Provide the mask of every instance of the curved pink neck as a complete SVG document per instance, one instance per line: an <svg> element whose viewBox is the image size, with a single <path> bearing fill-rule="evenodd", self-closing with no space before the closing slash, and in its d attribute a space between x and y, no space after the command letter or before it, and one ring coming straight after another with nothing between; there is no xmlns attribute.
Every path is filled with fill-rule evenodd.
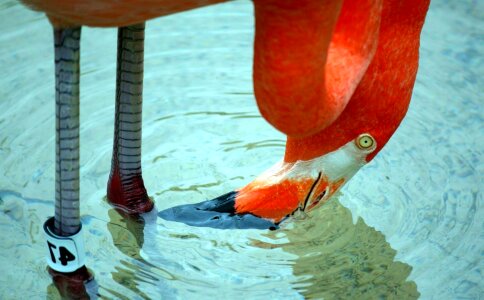
<svg viewBox="0 0 484 300"><path fill-rule="evenodd" d="M362 133L369 133L377 140L378 148L366 159L371 160L383 147L397 128L405 115L410 101L418 67L418 58L420 34L430 1L411 0L413 1L385 1L381 16L381 22L378 45L375 55L369 67L351 98L347 106L335 122L328 127L308 137L302 138L288 137L286 146L285 161L308 160L325 154L339 148Z"/></svg>
<svg viewBox="0 0 484 300"><path fill-rule="evenodd" d="M345 107L353 92L368 66L376 47L381 5L381 1L359 0L333 1L307 0L258 0L254 1L256 21L256 32L254 54L254 90L261 113L273 126L290 136L299 137L313 134L331 124Z"/></svg>

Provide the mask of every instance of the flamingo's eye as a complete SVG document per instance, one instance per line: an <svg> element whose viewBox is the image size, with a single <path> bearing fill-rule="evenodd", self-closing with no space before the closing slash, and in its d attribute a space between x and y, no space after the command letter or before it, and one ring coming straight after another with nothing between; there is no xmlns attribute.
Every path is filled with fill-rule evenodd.
<svg viewBox="0 0 484 300"><path fill-rule="evenodd" d="M373 147L376 143L373 137L369 134L365 134L362 134L357 137L356 142L357 147L363 150L367 150Z"/></svg>

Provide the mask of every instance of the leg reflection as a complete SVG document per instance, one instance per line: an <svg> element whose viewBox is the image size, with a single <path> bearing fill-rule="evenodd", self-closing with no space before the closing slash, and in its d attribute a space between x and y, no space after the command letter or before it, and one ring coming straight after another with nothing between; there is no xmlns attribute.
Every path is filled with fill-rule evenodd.
<svg viewBox="0 0 484 300"><path fill-rule="evenodd" d="M121 210L111 209L107 212L111 221L106 225L112 237L114 244L118 250L127 256L139 260L143 260L140 255L140 251L144 243L144 235L145 221L142 216L138 215L127 214Z"/></svg>
<svg viewBox="0 0 484 300"><path fill-rule="evenodd" d="M156 289L160 289L164 295L170 293L170 290L163 281L167 279L172 279L172 276L163 269L147 261L141 254L141 249L150 245L145 245L145 227L147 222L151 226L157 226L152 220L156 220L156 211L154 210L142 215L135 215L127 213L123 210L119 209L109 209L108 214L110 220L107 226L108 230L112 237L113 242L116 248L127 257L120 259L118 263L114 266L114 270L111 274L113 280L121 286L130 290L136 294L139 298L152 300L153 296L149 295L144 286L147 284ZM119 298L127 297L115 289L104 288L111 294Z"/></svg>
<svg viewBox="0 0 484 300"><path fill-rule="evenodd" d="M48 272L52 278L52 284L47 287L47 295L51 298L57 298L60 296L61 299L90 299L98 297L98 290L97 285L92 272L90 272L85 266L71 273L61 273L48 268Z"/></svg>

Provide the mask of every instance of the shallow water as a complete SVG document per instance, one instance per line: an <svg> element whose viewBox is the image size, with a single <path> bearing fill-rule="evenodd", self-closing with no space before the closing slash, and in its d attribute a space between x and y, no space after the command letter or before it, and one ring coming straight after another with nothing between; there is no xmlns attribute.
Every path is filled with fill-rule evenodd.
<svg viewBox="0 0 484 300"><path fill-rule="evenodd" d="M103 299L190 299L226 298L267 299L337 298L356 299L374 298L403 299L478 299L484 295L484 209L482 201L483 173L483 88L484 6L476 1L460 1L459 5L443 1L433 1L422 36L421 64L412 102L406 119L384 150L354 177L338 196L303 219L294 220L277 231L245 230L223 230L191 227L157 218L155 212L146 215L144 220L125 220L104 201L113 138L116 34L114 29L83 28L81 50L81 205L87 252L87 265L95 273L96 281L89 290ZM200 202L242 186L282 157L285 138L260 117L253 98L251 78L253 23L251 2L236 1L149 21L146 34L143 146L143 168L145 183L159 210L176 205ZM54 74L51 27L44 17L10 0L0 3L0 66L3 76L0 80L0 232L0 299L57 299L58 295L45 269L42 223L54 210Z"/></svg>

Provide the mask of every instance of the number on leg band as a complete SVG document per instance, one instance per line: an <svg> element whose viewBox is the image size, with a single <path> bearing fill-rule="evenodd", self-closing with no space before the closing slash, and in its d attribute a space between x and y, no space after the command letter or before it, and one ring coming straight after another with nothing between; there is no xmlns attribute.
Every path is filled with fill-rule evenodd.
<svg viewBox="0 0 484 300"><path fill-rule="evenodd" d="M46 255L47 264L55 271L66 273L72 272L83 266L85 257L83 240L82 235L82 223L80 229L76 234L65 237L56 235L53 231L54 225L54 216L44 223L44 231L47 242L46 244L47 248L47 257Z"/></svg>

